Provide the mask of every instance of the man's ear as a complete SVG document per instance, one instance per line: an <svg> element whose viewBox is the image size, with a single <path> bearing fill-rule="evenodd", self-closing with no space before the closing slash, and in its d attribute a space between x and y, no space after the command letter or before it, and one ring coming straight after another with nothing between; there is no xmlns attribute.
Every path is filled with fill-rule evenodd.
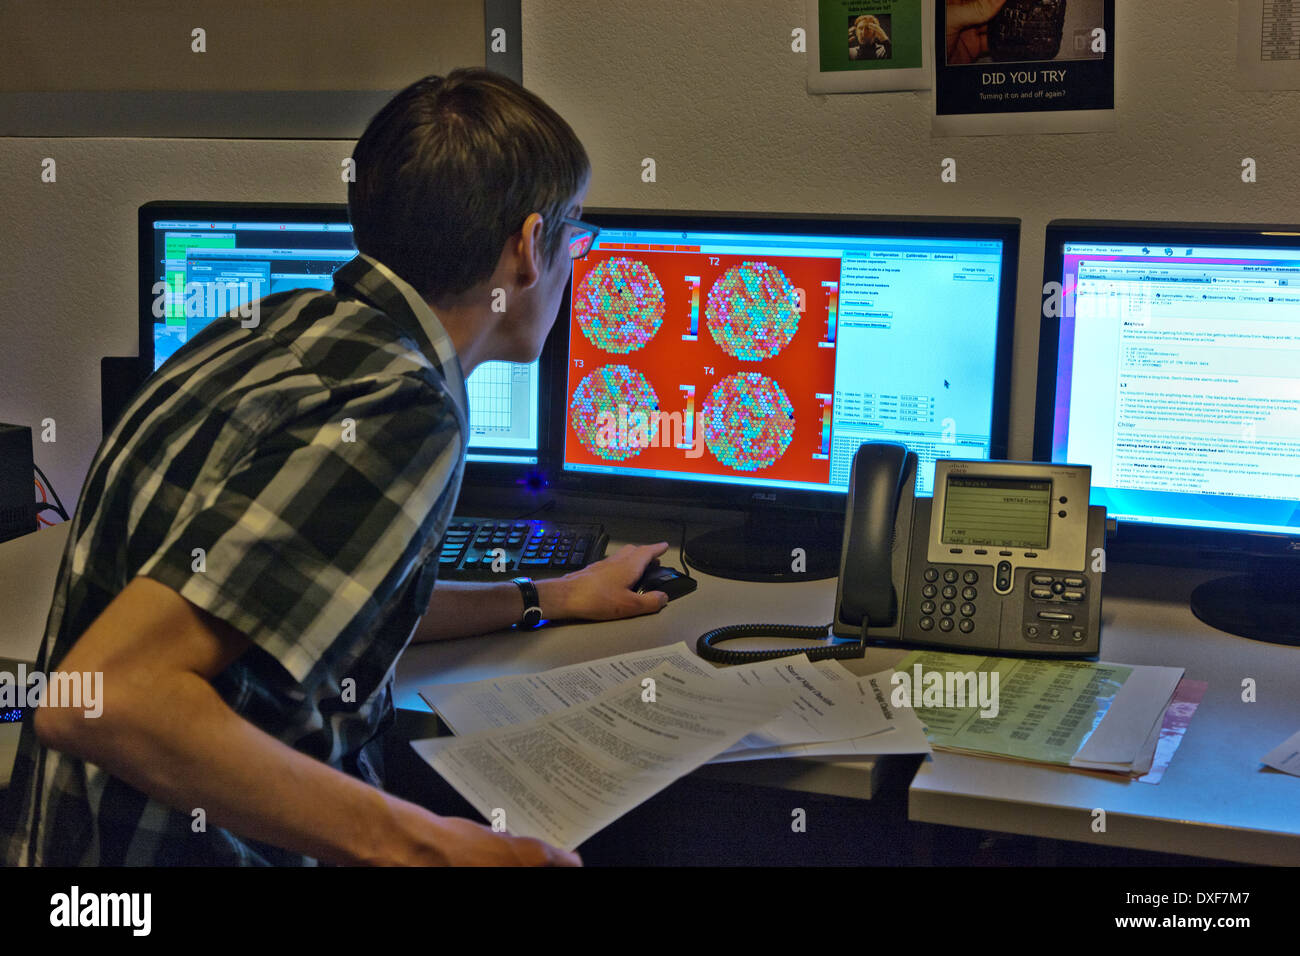
<svg viewBox="0 0 1300 956"><path fill-rule="evenodd" d="M540 277L545 256L543 245L543 233L544 221L539 213L530 213L520 230L517 248L518 252L516 259L516 277L519 288L528 288L536 284Z"/></svg>

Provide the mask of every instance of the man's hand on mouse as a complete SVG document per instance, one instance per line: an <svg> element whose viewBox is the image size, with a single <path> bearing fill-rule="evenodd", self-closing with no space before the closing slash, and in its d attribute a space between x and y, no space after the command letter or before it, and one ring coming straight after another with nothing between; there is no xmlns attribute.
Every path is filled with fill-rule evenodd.
<svg viewBox="0 0 1300 956"><path fill-rule="evenodd" d="M667 596L661 592L636 593L630 588L642 575L650 563L668 550L667 541L648 545L626 545L613 554L580 570L556 579L536 581L543 617L556 619L610 620L657 612L667 604Z"/></svg>

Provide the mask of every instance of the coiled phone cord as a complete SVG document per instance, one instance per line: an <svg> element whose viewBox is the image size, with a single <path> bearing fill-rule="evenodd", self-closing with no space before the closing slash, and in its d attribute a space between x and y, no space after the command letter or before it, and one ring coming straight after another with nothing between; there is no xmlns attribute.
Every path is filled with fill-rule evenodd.
<svg viewBox="0 0 1300 956"><path fill-rule="evenodd" d="M816 626L765 624L751 624L731 625L716 628L700 636L697 641L697 652L701 658L723 664L738 664L806 653L810 660L861 658L865 652L866 622L864 618L861 637L854 639L834 638L829 632L832 625ZM775 637L781 639L824 642L830 637L833 643L820 645L806 650L795 647L758 650L727 650L716 646L717 642L750 637Z"/></svg>

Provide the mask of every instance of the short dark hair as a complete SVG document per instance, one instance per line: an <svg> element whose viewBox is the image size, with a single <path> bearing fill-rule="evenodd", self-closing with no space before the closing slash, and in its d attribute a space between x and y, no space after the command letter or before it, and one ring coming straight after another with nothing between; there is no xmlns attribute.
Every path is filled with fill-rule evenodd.
<svg viewBox="0 0 1300 956"><path fill-rule="evenodd" d="M504 76L482 69L466 69L420 79L395 95L371 121L353 151L356 178L348 184L349 214L357 250L383 262L430 301L463 292L492 275L505 242L533 211L543 215L543 253L551 263L561 248L562 217L591 172L587 153L570 126L540 98Z"/></svg>

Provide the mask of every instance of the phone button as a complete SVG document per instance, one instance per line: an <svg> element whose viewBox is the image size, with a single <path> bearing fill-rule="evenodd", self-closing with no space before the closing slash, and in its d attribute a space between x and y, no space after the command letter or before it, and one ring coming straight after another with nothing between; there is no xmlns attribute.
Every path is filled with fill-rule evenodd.
<svg viewBox="0 0 1300 956"><path fill-rule="evenodd" d="M956 610L955 604L951 601L945 601L940 607L940 612L946 616L950 616L954 614Z"/></svg>
<svg viewBox="0 0 1300 956"><path fill-rule="evenodd" d="M1069 590L1063 592L1062 596L1064 600L1074 602L1081 602L1085 600L1085 594L1077 591L1067 591Z"/></svg>
<svg viewBox="0 0 1300 956"><path fill-rule="evenodd" d="M1061 635L1060 627L1052 626L1049 631L1049 637L1053 640L1059 640Z"/></svg>
<svg viewBox="0 0 1300 956"><path fill-rule="evenodd" d="M963 580L966 584L971 585L978 583L978 573L972 570L969 570L963 576Z"/></svg>
<svg viewBox="0 0 1300 956"><path fill-rule="evenodd" d="M937 569L931 567L925 569L923 576L926 582L933 582L938 579L939 573Z"/></svg>
<svg viewBox="0 0 1300 956"><path fill-rule="evenodd" d="M969 601L974 601L978 593L976 588L968 586L963 589L962 594L963 599Z"/></svg>
<svg viewBox="0 0 1300 956"><path fill-rule="evenodd" d="M1083 629L1079 628L1074 628L1072 632L1072 639L1076 642L1083 642L1085 635Z"/></svg>
<svg viewBox="0 0 1300 956"><path fill-rule="evenodd" d="M928 616L934 613L936 606L934 602L930 600L925 600L920 606L920 610L922 614Z"/></svg>
<svg viewBox="0 0 1300 956"><path fill-rule="evenodd" d="M1067 577L1063 579L1064 583L1067 587L1079 589L1085 587L1086 583L1085 578L1075 577Z"/></svg>
<svg viewBox="0 0 1300 956"><path fill-rule="evenodd" d="M958 574L956 570L950 568L944 572L943 577L945 582L950 583L955 583L958 579Z"/></svg>
<svg viewBox="0 0 1300 956"><path fill-rule="evenodd" d="M1033 574L1031 577L1031 583L1037 585L1050 585L1053 581L1052 575L1040 574Z"/></svg>
<svg viewBox="0 0 1300 956"><path fill-rule="evenodd" d="M920 619L919 624L920 628L926 632L934 628L934 622L932 618L927 616Z"/></svg>
<svg viewBox="0 0 1300 956"><path fill-rule="evenodd" d="M950 617L944 617L940 619L939 624L940 629L945 632L949 632L953 629L954 623Z"/></svg>
<svg viewBox="0 0 1300 956"><path fill-rule="evenodd" d="M974 604L968 602L963 604L960 609L960 611L963 616L968 618L973 616L976 612L976 608Z"/></svg>
<svg viewBox="0 0 1300 956"><path fill-rule="evenodd" d="M1010 591L1011 587L1011 566L1010 562L1004 560L999 562L996 570L995 589L1001 593L1006 593Z"/></svg>
<svg viewBox="0 0 1300 956"><path fill-rule="evenodd" d="M1025 628L1026 637L1030 639L1037 639L1039 635L1039 627L1033 624L1029 624Z"/></svg>
<svg viewBox="0 0 1300 956"><path fill-rule="evenodd" d="M1040 611L1037 615L1039 619L1057 621L1074 621L1074 615L1069 613Z"/></svg>
<svg viewBox="0 0 1300 956"><path fill-rule="evenodd" d="M967 617L959 622L959 629L964 633L970 633L974 628L974 622Z"/></svg>
<svg viewBox="0 0 1300 956"><path fill-rule="evenodd" d="M923 587L922 592L924 597L929 598L935 597L938 591L934 584L928 584Z"/></svg>
<svg viewBox="0 0 1300 956"><path fill-rule="evenodd" d="M957 591L954 585L949 584L944 586L942 590L942 594L945 599L951 600L956 597Z"/></svg>
<svg viewBox="0 0 1300 956"><path fill-rule="evenodd" d="M1040 600L1049 600L1053 597L1051 589L1046 588L1033 588L1031 591L1031 597Z"/></svg>

